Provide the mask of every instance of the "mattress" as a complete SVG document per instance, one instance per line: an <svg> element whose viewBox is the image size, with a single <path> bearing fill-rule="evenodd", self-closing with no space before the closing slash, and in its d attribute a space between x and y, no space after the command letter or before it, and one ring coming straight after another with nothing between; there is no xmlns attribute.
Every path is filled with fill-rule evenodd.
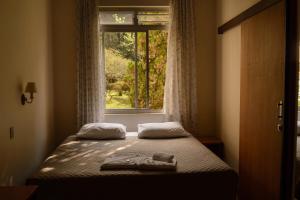
<svg viewBox="0 0 300 200"><path fill-rule="evenodd" d="M183 190L190 190L194 188L195 192L201 191L207 196L202 199L217 199L221 197L224 199L234 199L237 185L237 175L235 171L226 164L192 136L184 138L168 139L138 139L136 133L129 133L125 140L79 140L74 136L69 137L44 161L39 170L28 179L27 184L40 185L40 191L41 199L47 199L45 196L45 191L54 191L61 190L59 194L66 198L73 194L72 199L80 194L75 195L77 190L88 191L89 196L83 197L86 199L92 199L97 195L103 196L108 195L111 199L111 195L121 195L111 191L114 187L118 191L123 190L123 194L128 193L130 196L129 189L134 187L136 191L142 191L147 192L149 188L164 192L167 188L173 190L172 194L181 195L190 195ZM103 171L99 169L101 165L107 157L117 154L136 153L141 153L145 155L151 155L156 152L163 152L176 155L177 163L177 170L168 172L152 171L124 170ZM97 193L95 188L101 189L101 192Z"/></svg>

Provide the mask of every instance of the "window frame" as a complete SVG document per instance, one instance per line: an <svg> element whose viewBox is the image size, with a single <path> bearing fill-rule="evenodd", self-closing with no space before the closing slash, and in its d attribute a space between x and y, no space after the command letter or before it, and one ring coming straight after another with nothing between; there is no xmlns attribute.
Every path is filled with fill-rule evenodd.
<svg viewBox="0 0 300 200"><path fill-rule="evenodd" d="M117 24L107 25L109 24L100 25L100 30L101 34L105 34L107 32L131 32L135 34L135 54L137 55L137 33L140 32L144 32L146 35L146 104L147 108L137 108L138 90L138 84L137 61L137 56L135 60L135 108L116 109L112 108L108 109L105 108L105 114L127 114L150 113L163 113L163 109L150 109L149 106L149 31L154 30L163 30L168 31L168 25L142 25L138 24L138 12L145 12L145 11L149 12L168 11L170 7L166 6L164 7L153 7L149 8L145 7L132 7L134 8L126 7L99 7L99 12L104 11L132 11L134 16L132 25L127 25ZM102 35L102 43L104 45L104 35ZM102 50L103 54L103 58L106 51ZM102 48L105 46L102 44Z"/></svg>

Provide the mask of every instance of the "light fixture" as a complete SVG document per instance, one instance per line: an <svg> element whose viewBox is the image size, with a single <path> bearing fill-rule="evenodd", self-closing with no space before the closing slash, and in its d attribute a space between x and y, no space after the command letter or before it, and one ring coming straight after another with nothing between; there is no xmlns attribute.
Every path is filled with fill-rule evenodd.
<svg viewBox="0 0 300 200"><path fill-rule="evenodd" d="M21 99L22 106L23 105L25 105L25 103L32 103L34 98L33 94L36 93L37 93L36 85L35 82L28 82L25 89L25 93L30 93L30 95L29 99L24 95L26 94L22 94Z"/></svg>

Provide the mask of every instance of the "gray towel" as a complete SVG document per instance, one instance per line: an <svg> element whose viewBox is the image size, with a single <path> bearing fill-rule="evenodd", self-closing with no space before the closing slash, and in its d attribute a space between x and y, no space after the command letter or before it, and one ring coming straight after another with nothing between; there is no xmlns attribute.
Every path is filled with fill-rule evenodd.
<svg viewBox="0 0 300 200"><path fill-rule="evenodd" d="M129 154L125 155L116 155L105 159L104 163L101 166L101 170L140 170L159 171L163 171L176 170L177 162L175 158L173 158L172 162L165 162L154 160L151 157L139 154Z"/></svg>
<svg viewBox="0 0 300 200"><path fill-rule="evenodd" d="M169 163L172 163L174 158L174 155L172 155L165 153L154 153L152 158L154 159L152 160L165 162Z"/></svg>

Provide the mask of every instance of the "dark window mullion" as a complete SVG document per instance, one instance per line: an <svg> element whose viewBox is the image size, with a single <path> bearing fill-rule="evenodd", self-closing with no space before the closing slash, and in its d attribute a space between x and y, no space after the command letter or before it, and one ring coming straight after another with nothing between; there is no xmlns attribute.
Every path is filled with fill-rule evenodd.
<svg viewBox="0 0 300 200"><path fill-rule="evenodd" d="M149 63L149 31L146 31L146 108L149 108L149 72L150 68Z"/></svg>
<svg viewBox="0 0 300 200"><path fill-rule="evenodd" d="M138 77L139 79L138 74L138 38L137 38L138 36L137 31L134 32L135 36L135 108L136 108L140 107L138 105L138 94L139 96L138 89ZM138 22L137 13L135 10L133 17L134 17L133 19L134 25L137 25Z"/></svg>
<svg viewBox="0 0 300 200"><path fill-rule="evenodd" d="M104 73L105 73L106 66L105 57L105 32L101 32L103 33L100 33L101 38L102 36L101 40L102 44L101 45L102 57L101 61L103 62L101 64L105 65L104 66ZM104 87L105 91L105 95L104 96L105 100L104 101L106 102L107 89L106 91L107 85L106 74L104 74L105 80L104 83L105 83ZM105 106L106 108L106 104L105 102Z"/></svg>
<svg viewBox="0 0 300 200"><path fill-rule="evenodd" d="M134 32L135 36L135 108L138 108L138 54L137 39L137 32Z"/></svg>
<svg viewBox="0 0 300 200"><path fill-rule="evenodd" d="M137 32L134 32L134 41L135 51L134 49L135 53L135 61L134 76L135 77L134 80L135 89L134 94L135 94L134 99L134 107L137 108L138 108L138 62L137 47Z"/></svg>
<svg viewBox="0 0 300 200"><path fill-rule="evenodd" d="M137 18L138 14L137 11L134 11L134 13L133 18L134 16L133 21L134 25L137 26L138 24L138 16Z"/></svg>

